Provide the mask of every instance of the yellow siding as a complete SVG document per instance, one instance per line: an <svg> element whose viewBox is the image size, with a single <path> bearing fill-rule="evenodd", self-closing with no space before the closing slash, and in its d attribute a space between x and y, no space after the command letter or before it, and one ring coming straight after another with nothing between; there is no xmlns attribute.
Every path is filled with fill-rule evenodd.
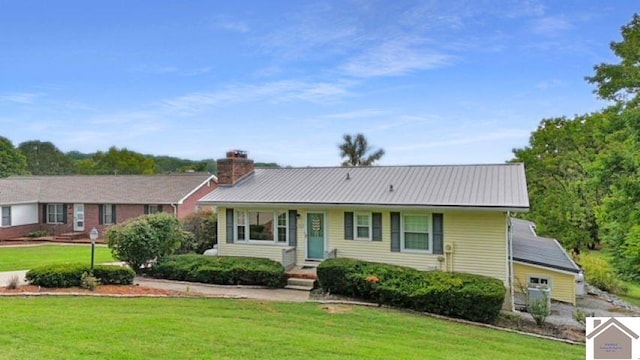
<svg viewBox="0 0 640 360"><path fill-rule="evenodd" d="M458 272L468 272L498 278L508 287L506 236L507 218L504 213L492 212L451 212L444 215L444 236L445 246L449 244L453 245L454 251L452 255L448 255L449 269Z"/></svg>
<svg viewBox="0 0 640 360"><path fill-rule="evenodd" d="M545 268L523 264L524 263L514 262L515 291L520 291L521 286L527 286L529 276L549 277L551 281L551 299L566 302L575 305L575 275L553 270L554 269Z"/></svg>

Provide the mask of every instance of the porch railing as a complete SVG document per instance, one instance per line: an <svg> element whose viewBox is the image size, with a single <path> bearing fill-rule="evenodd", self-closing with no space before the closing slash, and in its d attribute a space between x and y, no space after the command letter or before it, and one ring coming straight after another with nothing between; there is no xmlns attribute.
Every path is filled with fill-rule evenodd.
<svg viewBox="0 0 640 360"><path fill-rule="evenodd" d="M294 247L287 247L282 249L282 265L284 266L285 270L289 270L295 266L296 262L296 248Z"/></svg>
<svg viewBox="0 0 640 360"><path fill-rule="evenodd" d="M336 248L332 248L327 251L325 251L325 259L332 259L337 258L337 250Z"/></svg>

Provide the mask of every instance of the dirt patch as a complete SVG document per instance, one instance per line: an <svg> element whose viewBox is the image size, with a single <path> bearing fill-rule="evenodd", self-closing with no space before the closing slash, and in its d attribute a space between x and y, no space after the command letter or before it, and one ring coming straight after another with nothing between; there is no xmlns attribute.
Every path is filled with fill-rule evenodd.
<svg viewBox="0 0 640 360"><path fill-rule="evenodd" d="M332 304L326 304L328 305L324 305L320 306L321 309L330 314L332 314L349 313L353 311L353 307L351 306Z"/></svg>
<svg viewBox="0 0 640 360"><path fill-rule="evenodd" d="M538 326L533 320L521 318L520 316L513 314L502 314L498 319L494 325L499 327L521 331L534 334L548 336L556 338L570 340L576 342L585 342L585 337L584 330L572 326L562 325L558 326L546 323L542 326Z"/></svg>
<svg viewBox="0 0 640 360"><path fill-rule="evenodd" d="M12 289L0 288L0 294L15 294L38 293L62 293L116 295L124 295L129 296L144 295L167 296L175 297L186 296L192 297L195 294L176 291L143 287L135 285L100 285L93 291L76 287L66 288L46 288L33 285L23 285L25 286L20 286L16 289Z"/></svg>

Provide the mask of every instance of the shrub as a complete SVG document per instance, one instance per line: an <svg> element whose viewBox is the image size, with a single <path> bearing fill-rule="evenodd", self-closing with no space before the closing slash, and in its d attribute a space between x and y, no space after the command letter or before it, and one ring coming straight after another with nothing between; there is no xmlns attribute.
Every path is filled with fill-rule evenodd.
<svg viewBox="0 0 640 360"><path fill-rule="evenodd" d="M184 218L181 222L183 230L191 234L192 236L187 237L176 252L177 254L194 253L201 254L206 250L212 248L217 242L217 214L211 211L206 211L204 212L193 213Z"/></svg>
<svg viewBox="0 0 640 360"><path fill-rule="evenodd" d="M9 280L6 285L6 289L10 290L17 289L19 285L19 277L15 275L14 275L10 277Z"/></svg>
<svg viewBox="0 0 640 360"><path fill-rule="evenodd" d="M344 258L325 260L317 269L318 278L322 288L332 293L372 300L382 304L407 308L415 310L483 322L495 322L503 305L506 290L502 282L496 279L478 275L462 273L450 273L438 271L423 272L411 268Z"/></svg>
<svg viewBox="0 0 640 360"><path fill-rule="evenodd" d="M180 226L179 222L174 216L164 213L147 215L130 220L124 223L111 226L106 234L108 245L116 259L126 262L135 272L142 272L142 267L147 265L151 261L161 257L173 254L175 250L179 248L186 235Z"/></svg>
<svg viewBox="0 0 640 360"><path fill-rule="evenodd" d="M86 289L90 290L92 291L96 289L99 284L99 282L97 278L92 275L88 272L83 272L82 277L81 275L80 287Z"/></svg>
<svg viewBox="0 0 640 360"><path fill-rule="evenodd" d="M169 256L161 259L150 269L149 273L152 277L174 280L188 281L227 285L262 285L272 287L283 287L286 282L284 267L279 263L268 259L243 257L228 257L224 256L214 257L193 254Z"/></svg>
<svg viewBox="0 0 640 360"><path fill-rule="evenodd" d="M48 232L43 230L38 230L40 231L33 231L28 233L27 236L30 238L37 238L49 236L49 234Z"/></svg>
<svg viewBox="0 0 640 360"><path fill-rule="evenodd" d="M527 310L534 320L537 326L543 326L547 317L550 313L549 302L546 293L543 298L533 299L529 299L528 303Z"/></svg>
<svg viewBox="0 0 640 360"><path fill-rule="evenodd" d="M580 264L584 271L586 282L604 291L617 294L624 295L628 292L628 287L624 282L620 280L615 271L607 261L595 255L587 253L582 253L580 256Z"/></svg>
<svg viewBox="0 0 640 360"><path fill-rule="evenodd" d="M57 264L38 267L27 272L26 279L33 284L45 287L57 288L72 287L78 287L82 285L82 279L83 273L91 273L90 265L80 264ZM102 284L108 285L111 284L132 284L135 273L130 269L124 267L116 266L100 265L95 267L93 275Z"/></svg>

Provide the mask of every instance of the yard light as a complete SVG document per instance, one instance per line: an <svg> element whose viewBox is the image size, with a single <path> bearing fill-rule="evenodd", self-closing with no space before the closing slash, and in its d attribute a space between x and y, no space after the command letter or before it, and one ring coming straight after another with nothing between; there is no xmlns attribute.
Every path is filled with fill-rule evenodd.
<svg viewBox="0 0 640 360"><path fill-rule="evenodd" d="M99 235L99 234L98 230L94 227L90 232L89 237L90 235L91 243L91 272L93 273L94 268L95 248L95 242Z"/></svg>

